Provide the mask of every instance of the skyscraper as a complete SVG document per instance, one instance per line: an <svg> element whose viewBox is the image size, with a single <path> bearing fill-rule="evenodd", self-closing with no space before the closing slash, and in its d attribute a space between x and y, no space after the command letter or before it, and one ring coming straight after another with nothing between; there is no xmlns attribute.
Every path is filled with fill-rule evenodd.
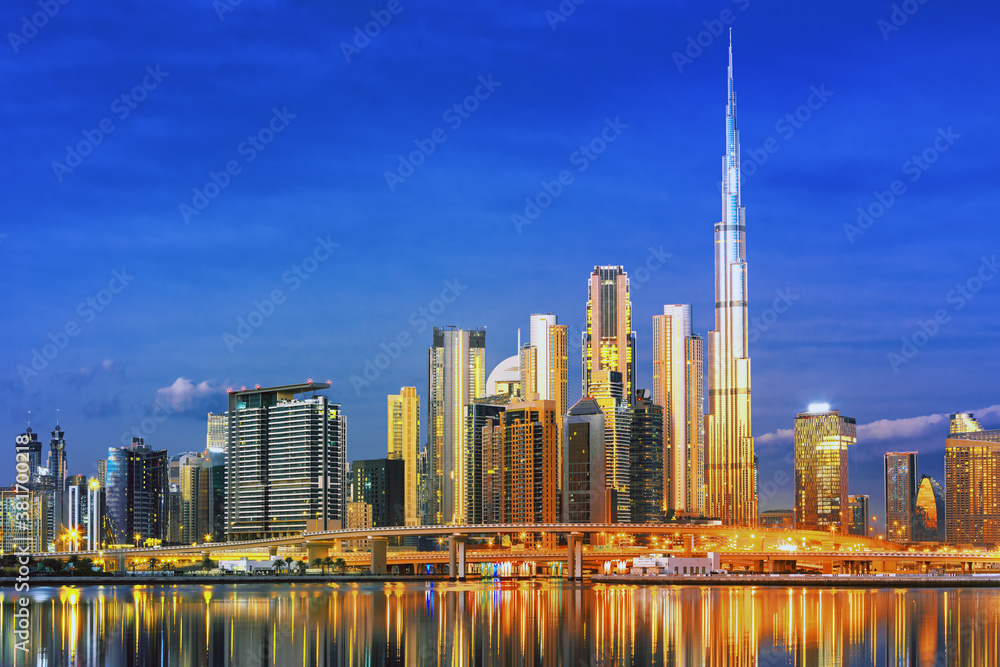
<svg viewBox="0 0 1000 667"><path fill-rule="evenodd" d="M653 379L652 402L663 408L663 450L660 457L663 463L664 498L666 509L699 514L704 513L704 474L703 355L702 339L691 331L691 305L664 305L664 314L653 316Z"/></svg>
<svg viewBox="0 0 1000 667"><path fill-rule="evenodd" d="M502 394L475 399L466 407L466 422L465 426L466 454L468 461L468 483L466 489L466 507L465 522L471 524L489 523L488 516L493 517L493 523L501 520L496 514L496 498L493 494L501 492L501 487L493 484L493 476L502 471L503 440L501 431L498 439L493 437L492 429L502 424L504 411L512 400L518 400L516 396Z"/></svg>
<svg viewBox="0 0 1000 667"><path fill-rule="evenodd" d="M621 375L625 400L629 402L634 401L635 377L635 335L632 329L632 319L628 277L622 266L595 266L589 281L587 313L587 331L583 335L582 358L583 363L582 384L582 396L591 396L590 384L593 380L593 374L601 370L615 372Z"/></svg>
<svg viewBox="0 0 1000 667"><path fill-rule="evenodd" d="M503 481L504 523L557 523L559 518L560 484L558 428L555 402L550 400L513 401L503 414L503 433L504 477ZM548 532L541 540L545 546L553 547L557 545L557 535Z"/></svg>
<svg viewBox="0 0 1000 667"><path fill-rule="evenodd" d="M87 479L85 475L75 475L66 478L66 521L65 525L71 536L71 543L74 550L78 550L85 542L86 526L88 518L87 503L88 499L87 490Z"/></svg>
<svg viewBox="0 0 1000 667"><path fill-rule="evenodd" d="M571 408L564 417L563 436L563 459L562 480L563 498L562 509L563 523L603 523L614 522L613 515L616 510L615 491L608 488L605 477L605 460L604 414L600 407L592 398L584 397Z"/></svg>
<svg viewBox="0 0 1000 667"><path fill-rule="evenodd" d="M165 540L167 529L168 463L166 450L153 450L145 444L142 438L133 438L130 447L109 447L107 462L106 511L109 539L112 544L123 545L130 544L139 545L148 540Z"/></svg>
<svg viewBox="0 0 1000 667"><path fill-rule="evenodd" d="M106 524L105 520L106 492L97 478L89 478L87 490L88 495L87 506L87 525L86 542L88 550L98 550L103 548L106 543Z"/></svg>
<svg viewBox="0 0 1000 667"><path fill-rule="evenodd" d="M887 452L884 457L885 471L885 505L886 539L896 542L909 542L911 538L914 508L918 485L917 452Z"/></svg>
<svg viewBox="0 0 1000 667"><path fill-rule="evenodd" d="M848 513L847 517L849 534L865 537L869 537L868 523L870 511L870 496L866 494L864 495L848 495Z"/></svg>
<svg viewBox="0 0 1000 667"><path fill-rule="evenodd" d="M721 519L724 525L755 525L757 516L757 465L751 429L751 371L748 347L747 310L747 267L745 247L745 210L741 203L740 146L736 118L736 97L733 81L732 45L730 41L728 77L728 100L726 114L726 151L723 161L722 196L722 220L715 225L715 329L708 334L709 406L705 420L706 464L706 514Z"/></svg>
<svg viewBox="0 0 1000 667"><path fill-rule="evenodd" d="M630 436L630 477L631 521L635 523L662 523L665 518L664 483L663 408L653 402L649 390L637 390L637 400L632 408Z"/></svg>
<svg viewBox="0 0 1000 667"><path fill-rule="evenodd" d="M357 503L365 503L371 506L372 518L372 526L376 527L405 525L404 491L405 461L398 459L372 459L354 461L351 466L352 488L352 502Z"/></svg>
<svg viewBox="0 0 1000 667"><path fill-rule="evenodd" d="M305 530L331 530L340 526L343 516L347 478L346 453L346 421L339 404L331 403L327 396L314 393L329 388L329 383L309 383L229 392L226 462L226 525L228 540L238 540L296 535Z"/></svg>
<svg viewBox="0 0 1000 667"><path fill-rule="evenodd" d="M921 475L915 506L912 538L914 542L944 542L946 538L945 523L945 497L944 490L938 482L928 475Z"/></svg>
<svg viewBox="0 0 1000 667"><path fill-rule="evenodd" d="M472 462L467 454L465 433L466 417L466 406L475 399L485 395L486 331L481 330L439 329L435 327L433 331L433 343L428 352L428 461L429 469L427 482L428 514L424 524L464 523L467 515L467 496Z"/></svg>
<svg viewBox="0 0 1000 667"><path fill-rule="evenodd" d="M810 406L808 411L798 414L794 426L795 462L796 528L802 530L820 530L847 534L850 523L848 512L848 447L857 444L855 419L841 416L838 410L831 410L825 405Z"/></svg>
<svg viewBox="0 0 1000 667"><path fill-rule="evenodd" d="M67 468L65 446L65 433L57 422L55 427L51 432L50 446L47 466L49 470L52 497L51 501L52 521L52 531L57 535L70 526L66 512L67 508L65 493L67 473Z"/></svg>
<svg viewBox="0 0 1000 667"><path fill-rule="evenodd" d="M387 441L388 458L394 460L402 460L404 464L404 482L402 503L405 507L404 525L409 526L420 525L419 503L418 498L419 475L418 464L420 444L420 400L415 387L402 387L399 394L387 396L388 443Z"/></svg>
<svg viewBox="0 0 1000 667"><path fill-rule="evenodd" d="M227 420L224 414L207 413L207 433L206 448L212 450L225 450L227 438L226 436Z"/></svg>
<svg viewBox="0 0 1000 667"><path fill-rule="evenodd" d="M618 372L606 370L593 371L590 383L590 396L600 408L604 415L603 429L605 444L605 480L608 488L614 490L617 510L609 519L619 522L629 522L631 505L630 487L631 407L624 392L622 375Z"/></svg>
<svg viewBox="0 0 1000 667"><path fill-rule="evenodd" d="M25 432L17 436L15 450L17 463L23 461L27 463L28 467L27 475L30 481L34 480L38 474L38 469L41 465L41 458L42 444L38 438L38 434L28 426Z"/></svg>
<svg viewBox="0 0 1000 667"><path fill-rule="evenodd" d="M945 523L946 541L953 545L969 545L993 548L1000 544L1000 430L984 430L970 413L951 414L951 430L946 442L945 459Z"/></svg>

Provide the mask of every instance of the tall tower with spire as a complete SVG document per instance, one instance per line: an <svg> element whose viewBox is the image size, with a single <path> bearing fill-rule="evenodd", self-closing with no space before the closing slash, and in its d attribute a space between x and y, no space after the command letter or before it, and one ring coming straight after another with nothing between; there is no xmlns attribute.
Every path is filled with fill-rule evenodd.
<svg viewBox="0 0 1000 667"><path fill-rule="evenodd" d="M751 431L751 371L748 347L747 310L747 266L745 250L745 212L741 199L739 135L736 118L736 96L734 90L731 30L730 32L728 83L728 99L726 111L726 151L723 161L722 194L722 220L715 225L715 329L708 334L709 408L705 418L706 454L705 470L707 515L720 518L725 525L752 526L757 522L757 463Z"/></svg>

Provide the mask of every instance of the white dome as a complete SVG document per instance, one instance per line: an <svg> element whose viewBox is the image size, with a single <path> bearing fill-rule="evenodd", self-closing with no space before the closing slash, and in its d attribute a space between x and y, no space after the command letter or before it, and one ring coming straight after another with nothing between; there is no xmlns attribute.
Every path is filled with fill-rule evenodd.
<svg viewBox="0 0 1000 667"><path fill-rule="evenodd" d="M518 355L514 355L502 361L492 370L487 379L486 386L486 395L491 396L496 394L496 382L520 382L519 359Z"/></svg>

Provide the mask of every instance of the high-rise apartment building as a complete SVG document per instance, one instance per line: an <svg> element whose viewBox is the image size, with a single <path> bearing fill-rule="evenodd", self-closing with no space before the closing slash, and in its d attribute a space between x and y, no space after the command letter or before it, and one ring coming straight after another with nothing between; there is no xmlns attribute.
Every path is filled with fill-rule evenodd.
<svg viewBox="0 0 1000 667"><path fill-rule="evenodd" d="M558 523L561 486L560 482L558 429L557 422L561 416L557 415L555 402L550 400L513 401L503 414L503 523L525 524L532 523ZM549 547L557 546L558 535L548 533L541 537L541 543Z"/></svg>
<svg viewBox="0 0 1000 667"><path fill-rule="evenodd" d="M630 403L634 398L636 345L633 329L628 277L622 266L595 266L589 281L587 312L587 330L583 335L582 358L583 363L582 384L583 396L591 395L590 386L596 373L600 371L620 373L624 398Z"/></svg>
<svg viewBox="0 0 1000 667"><path fill-rule="evenodd" d="M486 330L433 329L433 343L428 352L428 473L427 485L428 515L425 519L424 524L457 524L466 522L471 465L466 446L466 408L474 399L485 396L486 374Z"/></svg>
<svg viewBox="0 0 1000 667"><path fill-rule="evenodd" d="M34 553L44 552L53 538L48 529L49 504L50 494L21 486L0 487L0 549L6 554L29 552Z"/></svg>
<svg viewBox="0 0 1000 667"><path fill-rule="evenodd" d="M938 482L928 475L922 475L919 485L915 504L912 541L917 542L945 542L946 537L945 524L945 495L944 490Z"/></svg>
<svg viewBox="0 0 1000 667"><path fill-rule="evenodd" d="M590 383L590 396L601 409L604 415L605 461L605 480L608 488L614 490L617 508L613 520L626 523L631 521L630 472L631 424L631 407L624 393L623 379L620 373L614 371L601 370L592 372Z"/></svg>
<svg viewBox="0 0 1000 667"><path fill-rule="evenodd" d="M885 509L886 539L895 542L911 542L914 509L918 487L918 456L916 452L887 452L884 457L885 483Z"/></svg>
<svg viewBox="0 0 1000 667"><path fill-rule="evenodd" d="M86 541L87 549L92 551L102 549L107 543L107 538L105 517L106 499L106 491L97 478L89 478L87 492L87 524Z"/></svg>
<svg viewBox="0 0 1000 667"><path fill-rule="evenodd" d="M372 520L371 525L375 527L396 526L404 526L406 520L404 504L405 478L405 462L400 459L386 459L355 460L351 466L352 499L354 503L365 503L371 506Z"/></svg>
<svg viewBox="0 0 1000 667"><path fill-rule="evenodd" d="M227 419L225 414L220 414L208 413L207 418L207 429L206 448L210 450L224 450L227 443L226 427L227 429Z"/></svg>
<svg viewBox="0 0 1000 667"><path fill-rule="evenodd" d="M630 477L631 523L662 523L666 517L667 506L664 497L664 472L663 457L664 453L663 408L652 401L651 391L637 390L636 404L632 407L630 437Z"/></svg>
<svg viewBox="0 0 1000 667"><path fill-rule="evenodd" d="M869 495L848 495L848 534L866 537L870 537L868 527L869 527L870 499Z"/></svg>
<svg viewBox="0 0 1000 667"><path fill-rule="evenodd" d="M995 548L1000 544L1000 429L984 431L972 413L952 414L950 434L946 440L945 461L945 540L951 545L968 545Z"/></svg>
<svg viewBox="0 0 1000 667"><path fill-rule="evenodd" d="M701 515L704 511L705 460L703 402L703 350L702 339L691 331L691 305L664 305L664 315L653 316L653 378L652 401L663 408L663 451L659 458L663 461L664 499L667 509Z"/></svg>
<svg viewBox="0 0 1000 667"><path fill-rule="evenodd" d="M107 462L106 512L109 543L119 545L142 545L148 540L166 540L167 533L168 460L166 450L154 450L145 444L142 438L133 438L130 447L109 447Z"/></svg>
<svg viewBox="0 0 1000 667"><path fill-rule="evenodd" d="M605 472L605 414L593 398L584 397L569 409L563 420L563 498L562 509L563 523L613 523L618 508L614 490L607 487Z"/></svg>
<svg viewBox="0 0 1000 667"><path fill-rule="evenodd" d="M721 519L724 525L755 525L757 517L757 463L751 429L751 370L748 346L747 268L745 236L745 210L741 203L741 174L739 133L736 120L736 97L733 81L732 46L730 42L728 77L728 99L726 115L726 151L723 161L722 196L722 220L715 225L715 329L708 334L708 367L709 403L705 423L706 514Z"/></svg>
<svg viewBox="0 0 1000 667"><path fill-rule="evenodd" d="M387 419L388 423L387 436L387 455L389 459L403 461L404 469L404 486L403 490L404 522L406 526L420 525L419 480L420 418L420 399L415 387L402 387L399 394L387 396Z"/></svg>
<svg viewBox="0 0 1000 667"><path fill-rule="evenodd" d="M495 437L493 430L503 424L503 413L512 400L520 400L515 396L501 394L476 399L466 406L466 418L465 431L467 460L466 517L465 522L471 524L496 523L501 521L497 508L498 494L502 494L502 486L496 482L496 476L503 471L503 447L502 430L499 437Z"/></svg>
<svg viewBox="0 0 1000 667"><path fill-rule="evenodd" d="M296 535L305 530L331 530L340 526L343 516L347 478L346 449L346 421L339 404L331 403L327 396L314 393L329 388L329 383L309 383L229 392L226 460L226 528L228 539L238 540Z"/></svg>
<svg viewBox="0 0 1000 667"><path fill-rule="evenodd" d="M856 419L841 416L839 410L830 410L828 405L817 405L797 415L794 428L795 458L796 527L801 530L818 530L847 534L850 524L850 517L848 513L848 447L857 444Z"/></svg>
<svg viewBox="0 0 1000 667"><path fill-rule="evenodd" d="M65 527L68 532L73 550L78 550L85 544L86 526L88 518L87 503L88 499L87 490L87 479L85 475L75 475L67 477L65 486L66 520Z"/></svg>

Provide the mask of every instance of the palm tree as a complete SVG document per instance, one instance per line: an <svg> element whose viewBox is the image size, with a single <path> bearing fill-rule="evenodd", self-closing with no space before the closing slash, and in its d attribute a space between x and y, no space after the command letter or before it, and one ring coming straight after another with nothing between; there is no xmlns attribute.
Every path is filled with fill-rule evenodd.
<svg viewBox="0 0 1000 667"><path fill-rule="evenodd" d="M316 557L318 558L314 558L312 562L313 568L323 568L323 572L325 575L325 564L322 558Z"/></svg>
<svg viewBox="0 0 1000 667"><path fill-rule="evenodd" d="M289 556L284 559L284 561L289 571L289 575L291 572L292 564L296 561L290 556Z"/></svg>
<svg viewBox="0 0 1000 667"><path fill-rule="evenodd" d="M76 566L78 569L86 574L93 574L93 560L89 558L84 557L78 559Z"/></svg>
<svg viewBox="0 0 1000 667"><path fill-rule="evenodd" d="M214 568L216 564L210 557L207 553L203 559L201 565L202 569L206 571L206 572Z"/></svg>
<svg viewBox="0 0 1000 667"><path fill-rule="evenodd" d="M272 562L272 565L275 570L280 573L280 571L285 565L284 560L280 557L275 557Z"/></svg>
<svg viewBox="0 0 1000 667"><path fill-rule="evenodd" d="M148 563L149 569L150 571L154 571L157 568L158 560L152 557L148 559Z"/></svg>
<svg viewBox="0 0 1000 667"><path fill-rule="evenodd" d="M329 556L328 556L323 559L324 569L324 573L325 573L327 567L332 567L334 563L334 560Z"/></svg>
<svg viewBox="0 0 1000 667"><path fill-rule="evenodd" d="M339 557L334 561L334 566L339 572L343 573L346 568L346 562L343 558Z"/></svg>
<svg viewBox="0 0 1000 667"><path fill-rule="evenodd" d="M80 559L78 555L74 554L69 557L68 562L68 568L71 572L76 573L77 569Z"/></svg>

